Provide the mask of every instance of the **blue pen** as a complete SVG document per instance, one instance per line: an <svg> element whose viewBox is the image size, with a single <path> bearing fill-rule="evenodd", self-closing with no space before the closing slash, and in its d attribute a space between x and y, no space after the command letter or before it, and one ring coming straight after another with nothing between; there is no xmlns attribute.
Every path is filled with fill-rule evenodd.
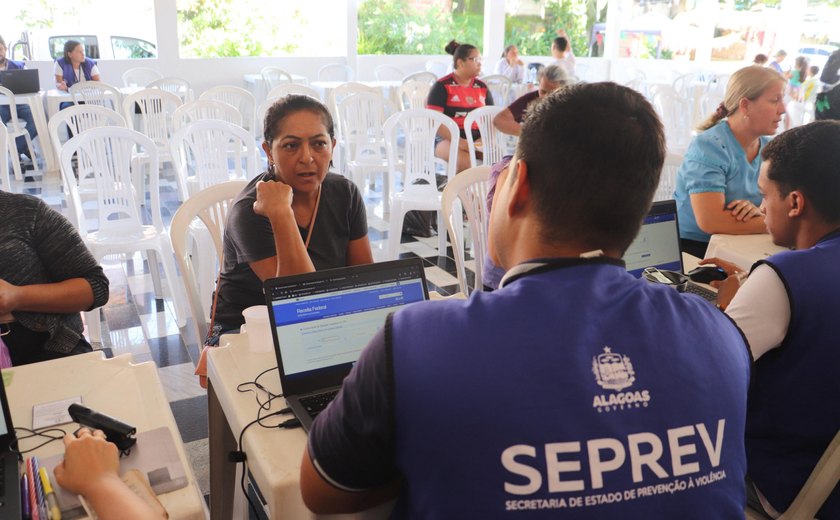
<svg viewBox="0 0 840 520"><path fill-rule="evenodd" d="M22 500L23 518L27 520L31 519L30 505L29 492L29 481L25 473L21 478L21 494Z"/></svg>
<svg viewBox="0 0 840 520"><path fill-rule="evenodd" d="M32 458L33 478L35 486L39 518L42 520L46 520L49 518L45 495L39 476L39 472L40 466L37 457L33 456Z"/></svg>

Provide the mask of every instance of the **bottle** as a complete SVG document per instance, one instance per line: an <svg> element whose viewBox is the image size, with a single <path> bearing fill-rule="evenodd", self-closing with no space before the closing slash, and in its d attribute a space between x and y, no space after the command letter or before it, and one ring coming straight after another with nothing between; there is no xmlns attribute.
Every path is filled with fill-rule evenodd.
<svg viewBox="0 0 840 520"><path fill-rule="evenodd" d="M532 67L529 67L529 78L528 82L533 85L534 84L536 84L536 80L537 74L536 68Z"/></svg>

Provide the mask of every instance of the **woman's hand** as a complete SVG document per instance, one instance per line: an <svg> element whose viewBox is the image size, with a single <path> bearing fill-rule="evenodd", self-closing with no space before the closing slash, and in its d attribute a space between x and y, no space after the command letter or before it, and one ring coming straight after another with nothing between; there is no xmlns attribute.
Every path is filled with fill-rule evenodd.
<svg viewBox="0 0 840 520"><path fill-rule="evenodd" d="M259 215L264 216L270 219L279 217L288 216L294 217L291 205L293 198L293 191L290 186L279 180L275 182L271 181L259 181L256 186L256 200L253 206L254 212Z"/></svg>
<svg viewBox="0 0 840 520"><path fill-rule="evenodd" d="M733 217L739 221L745 221L762 215L760 209L751 202L747 200L742 200L738 199L730 202L726 207L726 209L730 210Z"/></svg>
<svg viewBox="0 0 840 520"><path fill-rule="evenodd" d="M56 83L56 87L58 90L67 91L68 91L68 87L65 81L61 81Z"/></svg>
<svg viewBox="0 0 840 520"><path fill-rule="evenodd" d="M104 433L100 430L91 431L85 427L78 431L78 437L68 434L64 436L65 454L64 459L54 470L56 480L59 485L69 491L86 496L97 489L103 480L118 478L119 460L117 447L112 443L107 442Z"/></svg>

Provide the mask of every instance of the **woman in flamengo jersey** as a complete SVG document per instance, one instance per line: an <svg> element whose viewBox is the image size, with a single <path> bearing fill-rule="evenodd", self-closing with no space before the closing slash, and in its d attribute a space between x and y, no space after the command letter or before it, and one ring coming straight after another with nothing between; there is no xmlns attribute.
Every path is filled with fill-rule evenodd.
<svg viewBox="0 0 840 520"><path fill-rule="evenodd" d="M464 121L468 113L474 109L493 104L492 96L486 84L478 79L481 69L482 57L478 48L469 44L460 44L453 39L445 48L446 52L452 55L454 71L440 79L432 86L427 101L427 108L439 111L452 118L459 127L461 139L458 146L457 171L462 171L470 167L470 161L464 126ZM451 142L451 138L445 129L442 129L436 140L435 155L439 158L448 160ZM474 141L480 137L476 127L472 130Z"/></svg>

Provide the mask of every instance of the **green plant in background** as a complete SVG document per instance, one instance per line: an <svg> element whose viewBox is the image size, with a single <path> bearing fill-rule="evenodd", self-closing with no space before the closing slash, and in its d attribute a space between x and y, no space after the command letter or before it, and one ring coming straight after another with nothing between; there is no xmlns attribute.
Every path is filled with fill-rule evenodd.
<svg viewBox="0 0 840 520"><path fill-rule="evenodd" d="M588 39L590 30L598 15L597 4L596 0L548 0L544 9L545 17L533 16L511 16L506 19L505 36L505 45L513 44L518 46L521 55L542 56L549 55L552 42L557 36L557 29L565 29L569 37L574 53L579 56L588 56Z"/></svg>

